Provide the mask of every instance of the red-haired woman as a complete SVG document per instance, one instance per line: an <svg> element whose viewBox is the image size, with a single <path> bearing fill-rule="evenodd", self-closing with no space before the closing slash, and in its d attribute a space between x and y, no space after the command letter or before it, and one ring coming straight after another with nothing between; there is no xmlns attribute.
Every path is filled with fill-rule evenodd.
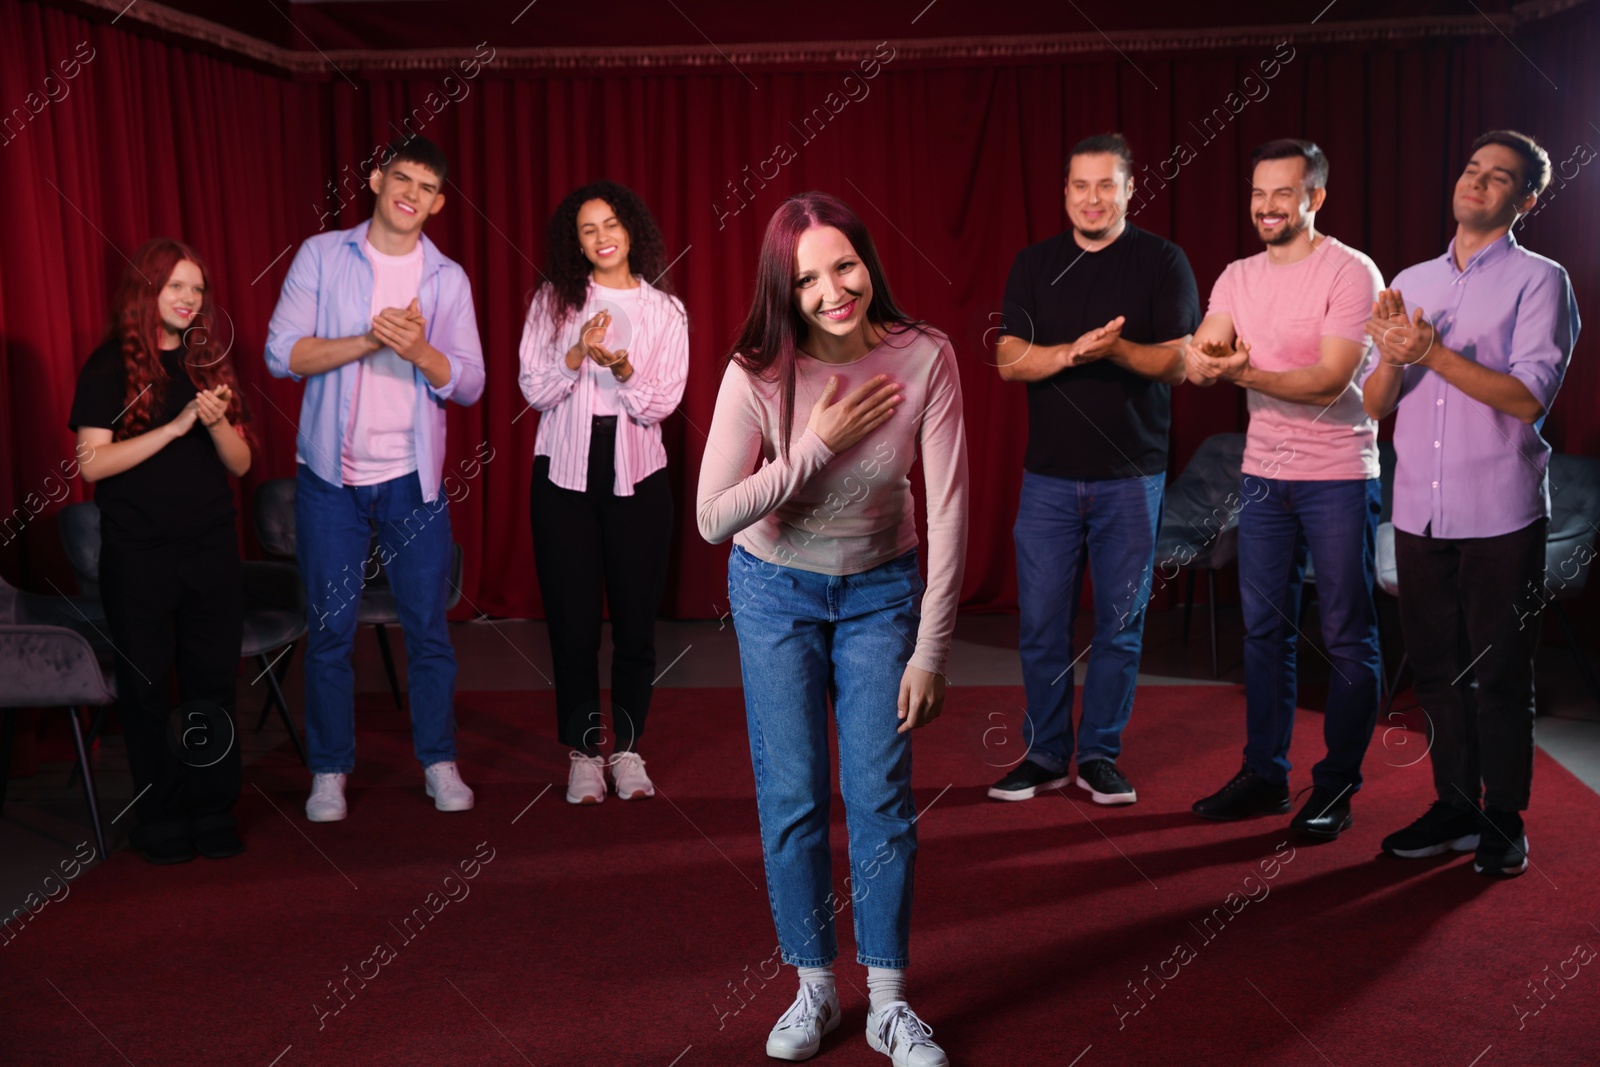
<svg viewBox="0 0 1600 1067"><path fill-rule="evenodd" d="M230 475L241 476L252 462L245 415L226 349L219 354L205 269L194 250L172 239L155 239L137 250L114 296L107 337L81 370L69 423L77 433L83 478L97 484L95 499L101 514L100 590L116 658L119 709L136 796L131 841L148 861L165 864L190 860L196 852L217 859L243 852L231 809L240 791L240 759L233 719L236 675L242 640L243 595ZM181 707L171 708L169 675L176 665Z"/></svg>
<svg viewBox="0 0 1600 1067"><path fill-rule="evenodd" d="M871 239L856 213L830 195L812 192L793 197L778 209L764 235L752 308L724 372L697 490L699 530L713 544L731 538L729 596L738 638L769 895L784 962L799 968L800 994L768 1037L767 1055L784 1060L808 1059L840 1019L832 963L837 954L834 915L851 905L860 962L868 968L868 1043L899 1067L944 1067L949 1061L905 1000L916 833L909 731L934 720L942 711L948 653L963 569L967 512L967 471L960 389L953 349L944 335L902 313L891 297ZM832 698L852 866L840 895L833 890L829 837L830 774L827 721ZM908 472L920 452L926 483L929 578L919 578L916 524Z"/></svg>

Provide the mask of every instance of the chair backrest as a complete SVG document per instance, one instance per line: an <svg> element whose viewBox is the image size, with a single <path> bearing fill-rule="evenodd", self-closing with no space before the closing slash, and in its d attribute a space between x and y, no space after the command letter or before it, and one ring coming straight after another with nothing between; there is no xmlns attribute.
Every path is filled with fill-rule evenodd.
<svg viewBox="0 0 1600 1067"><path fill-rule="evenodd" d="M1242 508L1241 473L1245 433L1216 434L1203 441L1177 479L1167 487L1157 555L1169 554L1182 545L1197 550L1196 561L1201 564L1222 533L1236 526L1238 511Z"/></svg>
<svg viewBox="0 0 1600 1067"><path fill-rule="evenodd" d="M297 548L295 521L296 480L292 477L264 482L257 488L255 502L255 525L259 541L266 552L274 556L289 559L296 558Z"/></svg>
<svg viewBox="0 0 1600 1067"><path fill-rule="evenodd" d="M1600 524L1600 459L1576 455L1552 454L1548 469L1551 497L1551 516L1547 549L1545 583L1559 601L1576 598L1585 588L1590 573L1600 562L1596 557L1597 528Z"/></svg>
<svg viewBox="0 0 1600 1067"><path fill-rule="evenodd" d="M99 596L98 583L101 542L101 516L97 505L91 501L70 504L59 511L57 518L62 543L70 565L74 571L82 594L88 596Z"/></svg>

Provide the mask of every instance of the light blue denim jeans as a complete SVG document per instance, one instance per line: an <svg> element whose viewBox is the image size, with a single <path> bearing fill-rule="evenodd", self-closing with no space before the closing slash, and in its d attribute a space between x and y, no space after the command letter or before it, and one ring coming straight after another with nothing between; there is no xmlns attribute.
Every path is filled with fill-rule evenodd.
<svg viewBox="0 0 1600 1067"><path fill-rule="evenodd" d="M915 550L861 574L835 576L770 564L734 545L729 562L729 594L739 646L769 898L785 964L821 967L837 958L835 915L852 908L860 964L894 968L907 967L916 842L910 733L898 734L897 702L900 681L916 640L922 584ZM841 886L834 887L829 834L830 790L827 719L831 698L838 737L840 787L846 810L850 869Z"/></svg>

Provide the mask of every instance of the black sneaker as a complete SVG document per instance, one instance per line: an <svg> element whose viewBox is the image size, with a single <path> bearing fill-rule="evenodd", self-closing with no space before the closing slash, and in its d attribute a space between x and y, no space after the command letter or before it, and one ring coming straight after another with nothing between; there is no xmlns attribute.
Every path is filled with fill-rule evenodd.
<svg viewBox="0 0 1600 1067"><path fill-rule="evenodd" d="M1025 760L1003 778L988 789L989 798L1007 801L1020 801L1035 797L1041 790L1058 789L1070 781L1071 774L1052 771L1030 760Z"/></svg>
<svg viewBox="0 0 1600 1067"><path fill-rule="evenodd" d="M1443 801L1435 801L1424 815L1405 828L1385 837L1381 846L1384 853L1403 858L1425 858L1451 851L1469 851L1477 848L1480 840L1481 815L1476 809L1468 810Z"/></svg>
<svg viewBox="0 0 1600 1067"><path fill-rule="evenodd" d="M1137 798L1134 789L1110 759L1094 759L1078 764L1076 784L1090 793L1095 803L1105 805L1125 805L1134 803Z"/></svg>
<svg viewBox="0 0 1600 1067"><path fill-rule="evenodd" d="M1191 810L1202 817L1222 821L1231 821L1255 815L1287 813L1290 809L1288 784L1272 784L1246 767L1242 769L1219 791L1193 804Z"/></svg>
<svg viewBox="0 0 1600 1067"><path fill-rule="evenodd" d="M1478 873L1493 876L1517 876L1528 868L1528 842L1520 813L1486 809L1482 813L1483 830L1475 854L1474 869Z"/></svg>
<svg viewBox="0 0 1600 1067"><path fill-rule="evenodd" d="M1324 841L1334 840L1354 823L1350 808L1351 790L1347 787L1337 790L1314 785L1309 801L1290 822L1291 830L1308 837Z"/></svg>

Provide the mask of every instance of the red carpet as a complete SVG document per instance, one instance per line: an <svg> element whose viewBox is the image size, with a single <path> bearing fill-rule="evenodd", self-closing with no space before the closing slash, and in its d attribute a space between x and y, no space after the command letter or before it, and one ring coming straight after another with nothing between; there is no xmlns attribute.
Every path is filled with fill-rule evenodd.
<svg viewBox="0 0 1600 1067"><path fill-rule="evenodd" d="M577 809L564 804L565 758L554 742L550 694L464 693L459 700L463 772L479 792L474 813L439 815L424 799L404 720L378 696L365 702L349 821L313 827L301 817L306 776L284 751L249 772L240 811L250 851L238 859L156 869L125 851L75 881L0 948L0 1063L22 1065L647 1065L761 1065L765 1033L792 996L792 970L762 988L776 946L764 886L740 693L735 690L660 690L646 752L661 791L655 801ZM1376 858L1381 836L1423 812L1432 791L1420 737L1398 730L1374 739L1353 830L1331 846L1290 841L1283 817L1222 826L1196 821L1186 808L1238 768L1243 694L1227 688L1141 689L1121 765L1140 790L1139 805L1115 811L1056 795L1017 805L987 801L983 790L1019 752L1019 689L953 689L946 719L918 734L916 776L922 817L910 994L957 1065L1181 1064L1376 1065L1423 1063L1470 1067L1594 1064L1600 1056L1600 968L1595 845L1600 799L1541 753L1529 823L1534 870L1505 884L1473 875L1469 856L1410 862ZM815 1063L885 1065L861 1038L866 999L846 913L841 915L843 1022ZM1307 785L1320 740L1320 716L1302 711L1294 787ZM844 871L842 808L836 803L836 882Z"/></svg>

